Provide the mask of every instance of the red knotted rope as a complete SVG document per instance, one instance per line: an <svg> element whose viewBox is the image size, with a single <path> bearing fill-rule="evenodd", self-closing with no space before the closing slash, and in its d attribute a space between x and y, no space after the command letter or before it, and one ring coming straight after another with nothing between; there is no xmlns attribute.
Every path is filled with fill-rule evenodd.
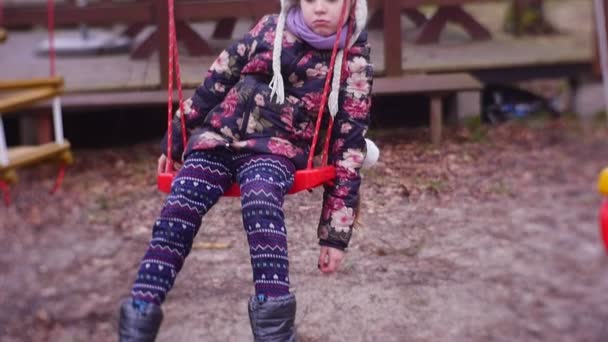
<svg viewBox="0 0 608 342"><path fill-rule="evenodd" d="M336 34L336 41L334 44L330 61L330 68L329 68L325 83L320 108L317 116L317 120L307 164L307 169L313 169L313 164L314 153L318 140L319 132L322 119L327 104L327 100L329 93L335 61L339 45L340 39L345 21L347 10L349 6L349 2L344 1L341 14L340 16L338 30ZM330 124L333 125L333 118L330 118ZM330 135L332 131L328 131L327 134ZM326 162L322 164L325 166ZM347 40L346 44L348 44Z"/></svg>
<svg viewBox="0 0 608 342"><path fill-rule="evenodd" d="M55 60L54 35L55 18L54 9L54 0L48 0L47 3L48 7L47 14L48 36L49 51L50 73L50 77L54 77L56 73L55 64Z"/></svg>
<svg viewBox="0 0 608 342"><path fill-rule="evenodd" d="M173 172L172 147L172 132L173 110L173 83L174 79L173 72L175 66L176 76L176 80L178 91L179 109L181 114L180 116L183 148L186 149L187 137L186 139L185 117L186 113L184 112L182 87L181 80L181 74L179 64L179 56L177 47L176 32L174 16L174 0L168 0L169 39L169 46L168 57L169 61L168 72L168 112L167 155L167 162L165 172Z"/></svg>
<svg viewBox="0 0 608 342"><path fill-rule="evenodd" d="M328 125L327 133L325 139L323 152L322 157L322 165L327 165L329 153L330 143L334 121L334 117L330 115L330 119ZM353 12L351 13L350 22L346 42L346 44L343 55L342 70L348 68L347 62L348 54L348 43L351 39L353 34L356 19ZM344 71L341 74L342 78L344 75ZM356 0L355 1L354 7L356 5Z"/></svg>
<svg viewBox="0 0 608 342"><path fill-rule="evenodd" d="M172 152L172 134L173 108L172 104L173 92L173 68L175 64L180 110L181 114L181 129L184 149L186 145L185 115L183 107L183 99L176 38L174 15L174 4L173 0L168 0L169 13L169 53L168 112L168 128L167 159L166 172L171 172L173 168ZM333 74L335 61L337 54L340 40L336 39L332 52L329 69L326 78L321 103L317 117L315 128L307 165L307 169L313 169L312 164L316 147L318 140L320 127L326 106ZM332 116L330 119L323 153L322 164L327 165L330 138L334 120ZM345 0L340 17L336 38L341 36L349 4ZM354 19L350 22L346 43L346 47L351 38L354 25ZM342 67L346 67L347 53L347 49L345 48Z"/></svg>

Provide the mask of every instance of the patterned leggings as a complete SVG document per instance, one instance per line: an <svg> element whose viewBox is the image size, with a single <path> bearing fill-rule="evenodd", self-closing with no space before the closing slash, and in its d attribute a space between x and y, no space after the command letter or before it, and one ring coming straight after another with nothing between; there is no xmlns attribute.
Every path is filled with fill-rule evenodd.
<svg viewBox="0 0 608 342"><path fill-rule="evenodd" d="M242 216L249 245L256 294L263 294L269 297L283 296L289 293L287 238L284 221L283 204L284 196L293 183L295 170L293 164L287 158L273 155L234 154L230 152L194 152L189 155L173 182L170 194L167 198L159 217L155 222L149 247L143 258L131 293L134 298L161 305L164 300L191 249L193 241L201 224L201 219L231 185L235 177L240 186L241 194Z"/></svg>

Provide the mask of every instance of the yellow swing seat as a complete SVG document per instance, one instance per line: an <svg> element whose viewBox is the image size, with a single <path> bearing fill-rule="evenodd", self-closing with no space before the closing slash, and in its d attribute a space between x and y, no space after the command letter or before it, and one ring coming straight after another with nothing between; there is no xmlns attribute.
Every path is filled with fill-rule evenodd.
<svg viewBox="0 0 608 342"><path fill-rule="evenodd" d="M61 94L63 90L63 79L60 77L54 77L50 78L43 78L23 80L0 80L0 115L10 112L16 111L30 106L41 101L53 98Z"/></svg>
<svg viewBox="0 0 608 342"><path fill-rule="evenodd" d="M70 165L73 163L73 157L71 151L71 147L69 142L65 141L61 143L52 142L35 146L20 146L8 148L8 157L9 163L6 165L0 165L0 179L9 184L13 184L18 180L16 170L22 168L46 162L56 162L61 164Z"/></svg>

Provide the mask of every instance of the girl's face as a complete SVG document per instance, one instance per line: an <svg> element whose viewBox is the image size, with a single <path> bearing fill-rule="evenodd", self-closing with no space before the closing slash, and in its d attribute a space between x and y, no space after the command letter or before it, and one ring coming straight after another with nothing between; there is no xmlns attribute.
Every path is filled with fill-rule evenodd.
<svg viewBox="0 0 608 342"><path fill-rule="evenodd" d="M316 33L322 36L329 36L335 34L338 28L342 7L345 1L350 5L350 0L300 0L300 7L302 11L305 23Z"/></svg>

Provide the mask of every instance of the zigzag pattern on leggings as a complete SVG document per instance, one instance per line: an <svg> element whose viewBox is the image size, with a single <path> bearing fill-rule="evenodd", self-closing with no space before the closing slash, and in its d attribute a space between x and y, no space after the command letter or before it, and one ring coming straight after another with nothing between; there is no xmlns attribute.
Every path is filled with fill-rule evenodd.
<svg viewBox="0 0 608 342"><path fill-rule="evenodd" d="M250 249L253 278L256 294L263 293L271 298L289 294L289 289L287 235L284 222L283 201L286 192L292 187L295 170L292 164L283 158L256 157L243 164L238 170L238 176L241 187L242 196L241 201L242 213Z"/></svg>
<svg viewBox="0 0 608 342"><path fill-rule="evenodd" d="M231 155L227 154L195 152L188 156L184 165L177 174L160 215L154 224L152 237L149 247L140 264L139 270L132 291L132 297L161 305L171 288L189 253L203 217L232 183L234 173L240 182L242 195L241 203L244 226L250 249L254 285L256 294L263 293L270 297L287 295L289 291L289 267L287 245L287 234L284 222L283 203L284 195L292 185L295 169L288 159L278 156Z"/></svg>
<svg viewBox="0 0 608 342"><path fill-rule="evenodd" d="M153 302L160 305L165 299L168 292L173 286L177 273L181 270L184 260L190 252L193 240L200 226L202 217L217 201L228 185L232 182L232 175L224 165L229 159L210 154L194 153L187 160L176 176L172 185L171 192L167 199L159 217L154 224L152 237L148 250L141 261L139 271L132 290L132 297Z"/></svg>

